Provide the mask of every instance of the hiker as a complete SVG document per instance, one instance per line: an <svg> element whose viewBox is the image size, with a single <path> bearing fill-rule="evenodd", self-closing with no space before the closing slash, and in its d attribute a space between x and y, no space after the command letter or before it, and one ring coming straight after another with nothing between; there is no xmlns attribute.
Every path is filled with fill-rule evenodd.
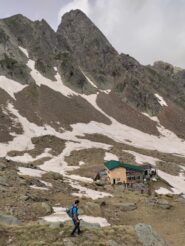
<svg viewBox="0 0 185 246"><path fill-rule="evenodd" d="M78 235L79 234L81 233L80 226L80 221L78 217L78 210L79 200L76 200L72 207L71 212L71 217L73 221L74 225L74 228L71 234L71 236L74 236L76 231L78 231Z"/></svg>

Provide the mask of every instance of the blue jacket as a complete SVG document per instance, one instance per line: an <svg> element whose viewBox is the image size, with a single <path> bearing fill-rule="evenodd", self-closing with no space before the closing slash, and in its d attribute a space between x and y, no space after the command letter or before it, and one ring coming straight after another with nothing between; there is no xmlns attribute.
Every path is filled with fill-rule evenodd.
<svg viewBox="0 0 185 246"><path fill-rule="evenodd" d="M74 219L75 214L78 219L78 207L75 205L73 205L72 212L72 219Z"/></svg>

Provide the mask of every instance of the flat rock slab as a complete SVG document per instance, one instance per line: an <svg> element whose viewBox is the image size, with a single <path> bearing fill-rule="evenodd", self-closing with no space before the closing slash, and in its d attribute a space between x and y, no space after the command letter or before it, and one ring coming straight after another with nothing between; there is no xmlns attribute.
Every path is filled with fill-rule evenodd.
<svg viewBox="0 0 185 246"><path fill-rule="evenodd" d="M15 217L10 215L6 215L0 214L0 224L14 225L18 225L21 224L21 221L19 220Z"/></svg>
<svg viewBox="0 0 185 246"><path fill-rule="evenodd" d="M115 206L121 209L119 210L126 211L132 211L136 209L137 209L137 205L134 203L119 203L114 205L117 205Z"/></svg>
<svg viewBox="0 0 185 246"><path fill-rule="evenodd" d="M165 209L169 209L173 206L167 201L168 200L162 199L157 201L157 205L161 208Z"/></svg>
<svg viewBox="0 0 185 246"><path fill-rule="evenodd" d="M135 227L134 227L137 234L139 240L143 245L144 246L168 246L168 245L164 239L150 226L152 225L140 224L136 224Z"/></svg>

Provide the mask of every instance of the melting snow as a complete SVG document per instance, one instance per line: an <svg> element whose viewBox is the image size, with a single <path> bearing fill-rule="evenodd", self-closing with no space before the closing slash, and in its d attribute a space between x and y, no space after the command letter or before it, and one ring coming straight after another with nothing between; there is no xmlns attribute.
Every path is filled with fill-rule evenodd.
<svg viewBox="0 0 185 246"><path fill-rule="evenodd" d="M177 176L171 175L160 170L158 170L158 175L163 179L169 183L173 188L170 189L176 194L184 193L185 195L185 177L183 173L180 173L179 176Z"/></svg>
<svg viewBox="0 0 185 246"><path fill-rule="evenodd" d="M131 154L134 155L135 159L138 164L141 164L148 163L155 166L157 161L161 161L159 159L149 156L140 154L136 152L132 151L127 151L125 150L123 151Z"/></svg>
<svg viewBox="0 0 185 246"><path fill-rule="evenodd" d="M169 190L163 187L160 187L157 191L156 189L156 193L165 195L167 194L171 194L173 193Z"/></svg>
<svg viewBox="0 0 185 246"><path fill-rule="evenodd" d="M0 88L7 92L14 100L16 100L15 98L15 94L23 90L27 85L23 85L19 83L4 76L0 76Z"/></svg>
<svg viewBox="0 0 185 246"><path fill-rule="evenodd" d="M35 61L29 59L27 65L31 70L31 72L30 73L33 78L38 86L44 85L47 86L53 90L59 92L63 94L64 96L69 97L73 95L78 95L77 93L72 90L68 87L63 84L61 77L57 71L57 73L55 77L56 79L56 81L53 81L43 76L39 71L35 69ZM57 69L56 67L55 69Z"/></svg>
<svg viewBox="0 0 185 246"><path fill-rule="evenodd" d="M79 190L77 193L72 193L73 196L82 197L86 197L90 198L94 200L101 198L107 197L111 197L113 196L109 193L96 191L82 186L80 185L78 184L80 183L75 182L71 182L71 179L70 182L71 187L72 187Z"/></svg>
<svg viewBox="0 0 185 246"><path fill-rule="evenodd" d="M19 49L25 54L28 59L29 57L28 51L24 48L20 46L19 45Z"/></svg>
<svg viewBox="0 0 185 246"><path fill-rule="evenodd" d="M49 189L45 187L39 187L35 185L31 185L30 188L41 190L45 190L48 191Z"/></svg>
<svg viewBox="0 0 185 246"><path fill-rule="evenodd" d="M42 180L38 180L42 183L47 187L40 187L35 185L31 185L30 188L38 189L43 190L50 190L47 188L51 188L52 186L52 184L48 182Z"/></svg>
<svg viewBox="0 0 185 246"><path fill-rule="evenodd" d="M96 191L83 187L72 179L79 180L83 182L87 182L86 178L75 175L72 176L67 174L68 171L73 170L80 167L72 167L68 166L64 159L74 150L93 148L102 148L107 150L111 147L107 145L89 141L85 139L78 139L78 136L84 136L84 134L102 134L119 142L128 144L127 139L131 141L135 147L146 149L155 149L167 153L175 153L185 156L185 146L181 139L177 137L174 133L166 129L158 123L158 129L161 134L160 137L155 136L144 133L138 130L122 124L116 121L116 120L105 113L98 106L96 102L98 92L97 94L90 95L80 95L85 99L95 108L111 120L112 124L110 125L106 125L102 123L95 122L91 122L87 124L83 123L80 123L72 125L72 131L68 131L61 133L56 132L56 130L49 126L40 127L35 124L30 122L19 114L17 110L10 104L9 104L7 109L16 116L23 128L24 133L21 135L15 135L15 138L10 142L6 144L0 144L0 156L6 156L7 152L13 150L29 150L35 148L31 141L31 138L46 135L50 135L74 142L67 142L66 147L61 155L55 157L51 160L46 162L41 166L44 171L53 171L61 173L71 181L71 185L80 190L79 193L75 193L74 195L82 196L84 195L95 199L106 196L110 196L110 194ZM33 60L29 60L27 65L31 68L31 74L38 86L45 85L52 89L61 93L66 96L79 95L63 84L60 76L57 72L56 81L50 80L41 75L35 68L35 63ZM178 176L173 176L160 171L160 176L166 180L173 186L175 192L185 192L185 183L183 173ZM14 94L26 87L14 81L7 80L6 87L7 92L15 99ZM27 175L39 175L39 178L42 174L40 170L20 168L20 174ZM167 105L163 98L157 94L155 94L162 106L167 106ZM0 87L5 87L5 77L1 76L0 79ZM144 158L154 162L155 160L148 157L138 156L137 157L141 163ZM20 48L28 58L28 52L24 49L20 47ZM25 159L31 156L24 156ZM7 84L12 85L7 88ZM153 119L153 120L157 121L157 119Z"/></svg>
<svg viewBox="0 0 185 246"><path fill-rule="evenodd" d="M84 75L87 80L93 87L97 88L96 84L82 71L82 68L81 71L83 75Z"/></svg>
<svg viewBox="0 0 185 246"><path fill-rule="evenodd" d="M44 220L48 222L62 222L69 221L72 219L67 215L66 211L66 208L58 207L53 207L54 213L54 214L47 216L43 217ZM94 224L98 224L102 227L110 226L110 225L105 218L99 217L88 216L84 215L80 215L79 218L88 223Z"/></svg>
<svg viewBox="0 0 185 246"><path fill-rule="evenodd" d="M25 155L19 156L12 156L14 157L7 156L6 159L9 160L17 162L26 163L33 162L41 159L47 157L52 157L52 155L47 152L51 150L49 149L45 149L44 153L41 154L34 158L29 154L27 153L23 154Z"/></svg>
<svg viewBox="0 0 185 246"><path fill-rule="evenodd" d="M52 187L52 184L48 182L41 180L39 180L39 181L48 187L52 188L50 187Z"/></svg>
<svg viewBox="0 0 185 246"><path fill-rule="evenodd" d="M119 159L117 156L109 152L106 152L105 155L104 160L107 161L114 160L118 161Z"/></svg>
<svg viewBox="0 0 185 246"><path fill-rule="evenodd" d="M71 176L68 175L69 178L75 180L87 183L93 183L93 179L91 178L84 177L77 175L69 175Z"/></svg>
<svg viewBox="0 0 185 246"><path fill-rule="evenodd" d="M85 162L83 161L79 161L79 166L85 165Z"/></svg>
<svg viewBox="0 0 185 246"><path fill-rule="evenodd" d="M65 157L70 155L72 151L77 150L92 148L99 148L108 149L111 147L108 145L89 141L85 139L81 139L82 143L76 142L67 142L66 145L65 149L63 151L59 156L55 157L51 160L47 161L42 165L40 167L42 170L47 171L52 171L61 173L63 176L67 178L71 187L75 188L80 191L77 193L73 193L72 195L81 197L84 196L94 199L102 198L106 196L110 196L112 195L108 193L95 191L91 189L81 186L77 181L88 183L92 183L93 181L92 179L75 175L68 175L67 172L70 171L77 169L80 166L68 166L67 162L65 161Z"/></svg>
<svg viewBox="0 0 185 246"><path fill-rule="evenodd" d="M24 117L20 115L18 111L14 108L12 104L9 103L7 107L7 110L17 118L16 121L20 123L23 129L23 132L25 132L21 135L15 135L15 138L11 141L5 144L6 143L0 143L0 157L2 157L6 156L7 152L14 150L21 151L26 151L30 150L34 148L34 146L31 141L31 138L36 137L40 137L46 135L55 135L56 137L55 131L54 129L48 126L42 127L38 126L35 124L30 122Z"/></svg>
<svg viewBox="0 0 185 246"><path fill-rule="evenodd" d="M42 175L46 173L47 172L45 172L41 170L29 168L19 167L18 170L19 170L18 174L21 175L25 176L24 175L28 176L37 177L42 177Z"/></svg>
<svg viewBox="0 0 185 246"><path fill-rule="evenodd" d="M158 101L161 106L168 106L164 99L162 99L164 98L157 94L154 95L157 97Z"/></svg>

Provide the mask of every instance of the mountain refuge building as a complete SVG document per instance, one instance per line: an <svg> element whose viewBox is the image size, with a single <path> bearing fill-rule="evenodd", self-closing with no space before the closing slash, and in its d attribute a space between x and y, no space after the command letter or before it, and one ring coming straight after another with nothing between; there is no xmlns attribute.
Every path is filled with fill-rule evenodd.
<svg viewBox="0 0 185 246"><path fill-rule="evenodd" d="M107 178L111 184L116 184L120 183L125 184L144 183L143 182L146 177L150 177L152 166L150 165L139 166L125 163L119 161L111 160L106 162L105 161L104 165L106 169Z"/></svg>

